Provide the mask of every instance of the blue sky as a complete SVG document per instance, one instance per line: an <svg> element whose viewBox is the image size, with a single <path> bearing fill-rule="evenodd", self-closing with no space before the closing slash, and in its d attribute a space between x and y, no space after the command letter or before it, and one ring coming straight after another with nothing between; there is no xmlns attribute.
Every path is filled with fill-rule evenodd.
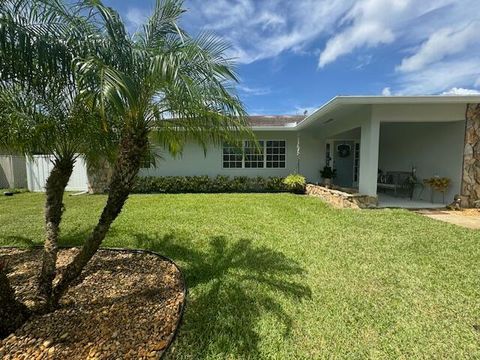
<svg viewBox="0 0 480 360"><path fill-rule="evenodd" d="M186 0L184 6L187 11L182 20L182 26L193 35L202 31L213 32L233 44L229 56L236 58L241 82L237 90L250 114L301 114L306 110L310 112L336 95L363 95L466 94L479 93L480 86L480 0L212 0ZM118 10L130 29L134 30L144 21L153 5L155 0L108 0L104 1Z"/></svg>

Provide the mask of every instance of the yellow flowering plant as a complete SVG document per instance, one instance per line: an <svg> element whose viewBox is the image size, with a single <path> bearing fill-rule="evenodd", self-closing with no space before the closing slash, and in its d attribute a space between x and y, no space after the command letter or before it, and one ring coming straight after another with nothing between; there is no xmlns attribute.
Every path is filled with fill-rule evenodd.
<svg viewBox="0 0 480 360"><path fill-rule="evenodd" d="M437 191L444 192L447 190L451 183L451 179L444 177L433 177L424 180L424 183L432 188Z"/></svg>

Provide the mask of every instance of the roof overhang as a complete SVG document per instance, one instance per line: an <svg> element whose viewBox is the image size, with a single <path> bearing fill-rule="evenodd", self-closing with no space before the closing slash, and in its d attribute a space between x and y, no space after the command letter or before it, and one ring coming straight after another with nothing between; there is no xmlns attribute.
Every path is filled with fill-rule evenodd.
<svg viewBox="0 0 480 360"><path fill-rule="evenodd" d="M340 108L343 106L366 105L392 105L445 104L457 104L480 103L480 95L467 95L463 96L453 95L449 96L445 95L433 95L429 96L339 96L335 97L326 103L295 126L295 130L299 130L303 129L320 118L325 117L331 112Z"/></svg>
<svg viewBox="0 0 480 360"><path fill-rule="evenodd" d="M295 125L283 126L251 126L251 129L254 131L294 131L298 130L298 124L300 123L295 123Z"/></svg>

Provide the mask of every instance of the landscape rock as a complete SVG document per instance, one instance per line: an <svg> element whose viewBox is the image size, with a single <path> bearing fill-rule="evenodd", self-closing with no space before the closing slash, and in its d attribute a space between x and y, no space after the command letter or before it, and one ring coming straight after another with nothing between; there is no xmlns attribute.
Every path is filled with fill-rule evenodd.
<svg viewBox="0 0 480 360"><path fill-rule="evenodd" d="M180 315L179 309L185 300L182 277L177 268L171 263L151 254L100 250L86 267L84 281L68 290L58 310L50 314L34 316L13 334L0 341L0 359L141 359L155 359L160 357L170 343L166 339L171 339L179 321ZM11 269L9 275L18 297L23 301L32 300L35 295L35 281L41 258L40 250L0 249L0 256L8 258ZM59 251L58 264L61 267L68 263L78 250L70 249Z"/></svg>
<svg viewBox="0 0 480 360"><path fill-rule="evenodd" d="M333 206L339 208L352 208L356 209L365 208L375 208L378 204L378 199L375 197L363 195L356 193L351 193L344 191L328 188L318 185L311 184L307 184L306 189L306 194L312 196L318 197L322 199Z"/></svg>

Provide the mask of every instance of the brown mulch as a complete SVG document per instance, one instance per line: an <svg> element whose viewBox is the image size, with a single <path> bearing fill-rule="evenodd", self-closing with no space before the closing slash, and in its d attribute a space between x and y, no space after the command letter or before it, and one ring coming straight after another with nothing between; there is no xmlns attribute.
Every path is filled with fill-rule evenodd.
<svg viewBox="0 0 480 360"><path fill-rule="evenodd" d="M86 267L84 281L70 289L62 300L60 309L47 315L34 316L12 335L0 341L0 359L122 359L159 358L165 350L173 337L179 322L184 301L184 285L181 274L175 265L153 254L100 250ZM19 298L27 303L31 302L41 258L41 250L0 249L0 256L8 259L10 271L9 276ZM60 250L57 266L65 266L71 259L77 249Z"/></svg>

